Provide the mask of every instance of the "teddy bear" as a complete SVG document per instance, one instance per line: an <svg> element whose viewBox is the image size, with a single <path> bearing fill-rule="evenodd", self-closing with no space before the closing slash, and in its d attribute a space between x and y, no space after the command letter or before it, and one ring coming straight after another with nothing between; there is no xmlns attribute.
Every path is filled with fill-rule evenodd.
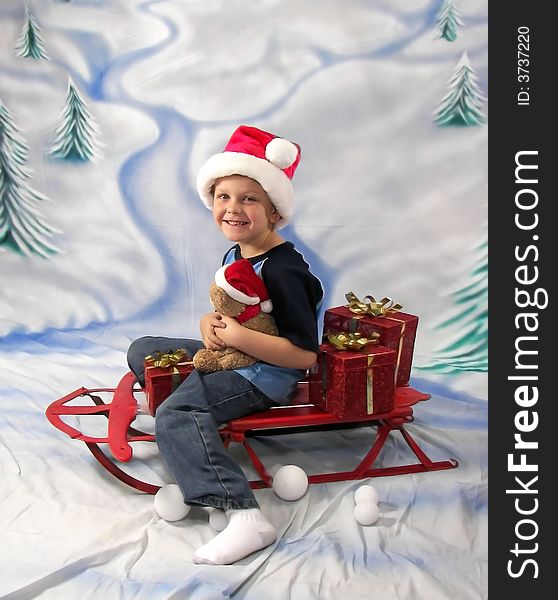
<svg viewBox="0 0 558 600"><path fill-rule="evenodd" d="M216 272L214 282L210 285L209 296L215 311L225 316L236 318L241 325L250 329L272 335L278 335L276 324L271 312L273 307L263 280L258 275L250 262L246 259L240 259L228 265L223 266ZM235 348L227 348L223 350L212 350L204 348L196 352L193 358L194 367L204 372L211 372L246 367L255 363L257 359Z"/></svg>

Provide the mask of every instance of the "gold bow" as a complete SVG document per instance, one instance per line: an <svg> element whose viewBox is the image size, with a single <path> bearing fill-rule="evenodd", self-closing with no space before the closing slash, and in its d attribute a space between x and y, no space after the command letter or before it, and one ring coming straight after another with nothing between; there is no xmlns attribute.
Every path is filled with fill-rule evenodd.
<svg viewBox="0 0 558 600"><path fill-rule="evenodd" d="M365 300L363 303L352 291L344 295L349 303L348 307L351 312L361 315L370 315L376 317L385 317L402 309L403 305L399 303L394 303L392 299L388 297L384 297L380 301L376 301L374 297L370 295L365 296Z"/></svg>
<svg viewBox="0 0 558 600"><path fill-rule="evenodd" d="M379 333L374 332L368 338L357 332L353 333L345 333L331 334L327 335L328 341L340 350L348 350L363 351L369 345L374 345L378 343Z"/></svg>
<svg viewBox="0 0 558 600"><path fill-rule="evenodd" d="M171 367L175 368L177 364L184 361L188 354L185 349L181 348L167 353L162 353L158 351L154 352L153 355L149 355L145 357L146 366L153 367L159 367L166 368Z"/></svg>

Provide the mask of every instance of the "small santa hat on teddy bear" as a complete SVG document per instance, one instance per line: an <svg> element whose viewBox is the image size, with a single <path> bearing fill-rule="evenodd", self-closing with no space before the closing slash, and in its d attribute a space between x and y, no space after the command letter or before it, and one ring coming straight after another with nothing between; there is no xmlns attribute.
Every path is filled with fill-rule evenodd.
<svg viewBox="0 0 558 600"><path fill-rule="evenodd" d="M211 156L201 168L197 177L197 192L207 208L211 209L213 205L213 187L216 180L222 177L233 175L242 175L257 181L266 192L281 218L275 226L279 229L283 227L292 219L294 193L291 180L300 160L300 145L255 127L241 125L233 133L223 152Z"/></svg>
<svg viewBox="0 0 558 600"><path fill-rule="evenodd" d="M241 323L256 316L261 311L265 313L270 313L273 308L267 289L262 279L258 276L249 260L245 259L240 259L230 264L222 266L215 274L215 283L219 287L233 299L243 304L247 305L245 311L236 319Z"/></svg>

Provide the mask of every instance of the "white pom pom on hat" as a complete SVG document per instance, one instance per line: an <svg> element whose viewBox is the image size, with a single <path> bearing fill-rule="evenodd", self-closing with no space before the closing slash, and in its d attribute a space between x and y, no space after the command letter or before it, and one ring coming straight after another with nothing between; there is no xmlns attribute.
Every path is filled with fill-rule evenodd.
<svg viewBox="0 0 558 600"><path fill-rule="evenodd" d="M261 302L260 301L260 306L261 310L265 313L269 313L273 311L273 306L271 300L268 299Z"/></svg>
<svg viewBox="0 0 558 600"><path fill-rule="evenodd" d="M289 167L294 163L298 156L299 151L296 145L285 139L277 137L268 142L265 148L265 158L279 168L284 169Z"/></svg>
<svg viewBox="0 0 558 600"><path fill-rule="evenodd" d="M212 187L218 178L233 175L241 175L246 176L258 182L266 192L281 218L275 226L279 229L283 227L292 219L294 193L291 181L300 160L301 151L297 144L257 128L242 125L234 131L223 152L210 157L199 171L197 179L197 192L207 208L211 209L213 205Z"/></svg>

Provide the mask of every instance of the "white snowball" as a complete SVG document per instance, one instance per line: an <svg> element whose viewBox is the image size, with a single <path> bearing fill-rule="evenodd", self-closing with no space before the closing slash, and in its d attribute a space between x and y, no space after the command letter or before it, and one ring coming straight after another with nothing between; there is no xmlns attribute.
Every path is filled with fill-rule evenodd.
<svg viewBox="0 0 558 600"><path fill-rule="evenodd" d="M170 484L161 487L155 496L154 503L154 510L161 518L167 521L177 521L182 519L190 512L190 507L184 503L183 495L177 484Z"/></svg>
<svg viewBox="0 0 558 600"><path fill-rule="evenodd" d="M354 495L354 499L355 503L359 503L363 501L369 501L373 503L377 504L379 497L377 490L373 487L369 485L362 485L355 491Z"/></svg>
<svg viewBox="0 0 558 600"><path fill-rule="evenodd" d="M215 509L210 512L209 517L209 523L213 530L220 532L224 530L228 524L228 519L226 514L224 510L219 509Z"/></svg>
<svg viewBox="0 0 558 600"><path fill-rule="evenodd" d="M273 478L272 487L276 495L282 499L290 501L296 500L302 497L305 493L308 487L308 478L303 469L295 465L287 465L280 468L275 474Z"/></svg>
<svg viewBox="0 0 558 600"><path fill-rule="evenodd" d="M379 511L378 507L375 503L367 501L362 501L355 505L353 513L355 520L362 525L368 526L374 524L378 520L379 516Z"/></svg>

